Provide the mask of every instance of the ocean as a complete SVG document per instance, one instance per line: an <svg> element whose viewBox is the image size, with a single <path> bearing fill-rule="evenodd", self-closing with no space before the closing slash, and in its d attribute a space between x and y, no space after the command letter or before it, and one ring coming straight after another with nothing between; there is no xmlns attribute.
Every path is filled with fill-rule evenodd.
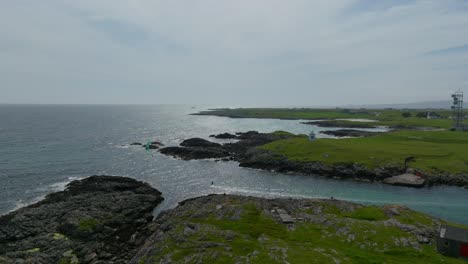
<svg viewBox="0 0 468 264"><path fill-rule="evenodd" d="M210 116L197 116L189 114L209 108L176 105L131 106L122 105L0 105L0 215L42 199L46 194L64 189L67 182L93 175L115 175L132 177L149 183L163 193L165 201L155 210L155 214L172 207L184 199L215 193L227 193L267 197L293 197L330 198L348 200L366 204L403 204L413 209L452 221L468 224L468 190L462 188L445 186L417 189L372 183L334 180L318 176L275 173L238 167L236 162L216 162L212 160L183 161L162 155L155 151L149 153L142 147L128 145L134 142L145 143L149 140L159 140L168 146L177 145L183 140L192 137L200 137L212 140L208 135L228 132L232 133L253 130L261 132L270 132L278 130L307 134L313 129L318 132L320 128L302 124L297 120L253 119L234 119ZM215 140L222 143L226 140Z"/></svg>

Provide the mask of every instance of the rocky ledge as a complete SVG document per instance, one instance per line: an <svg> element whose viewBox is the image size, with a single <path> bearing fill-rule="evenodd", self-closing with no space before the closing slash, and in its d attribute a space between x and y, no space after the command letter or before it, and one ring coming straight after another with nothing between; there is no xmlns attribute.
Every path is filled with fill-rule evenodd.
<svg viewBox="0 0 468 264"><path fill-rule="evenodd" d="M383 132L374 132L366 131L351 129L340 129L338 130L332 130L322 131L319 133L338 137L368 137L376 135Z"/></svg>
<svg viewBox="0 0 468 264"><path fill-rule="evenodd" d="M430 174L425 173L422 177L424 183L412 184L402 184L384 180L407 172L403 167L394 166L372 168L372 169L357 163L349 162L334 163L293 161L282 155L276 154L258 147L274 141L298 136L293 134L281 131L272 133L261 133L254 131L250 131L245 133L236 133L237 142L233 142L222 144L215 143L204 139L199 138L189 139L182 142L180 147L169 147L159 150L163 154L180 158L185 160L202 159L214 159L223 161L227 161L231 160L239 162L239 166L244 167L287 173L291 172L312 175L317 175L341 179L348 179L360 181L373 181L396 185L404 185L410 187L416 187L438 185L451 185L464 187L468 187L468 175L462 174L450 174L445 172L441 172Z"/></svg>
<svg viewBox="0 0 468 264"><path fill-rule="evenodd" d="M449 223L398 205L376 206L366 206L334 199L269 199L230 195L211 195L182 201L177 208L162 212L153 222L152 210L162 201L161 193L144 183L129 178L105 176L94 176L70 183L65 191L50 194L42 201L0 217L0 264L22 263L47 264L51 263L66 264L90 263L96 264L195 263L309 263L312 258L320 263L361 263L369 258L376 263L410 263L421 259L427 262L448 263L453 260L437 253L435 243L438 227Z"/></svg>
<svg viewBox="0 0 468 264"><path fill-rule="evenodd" d="M147 240L130 263L135 264L168 263L312 263L347 263L364 263L371 259L373 263L409 263L423 259L435 263L449 262L453 260L437 253L435 243L438 227L446 222L411 210L403 206L391 205L381 207L373 206L364 206L349 202L332 199L269 199L229 195L210 195L181 202L178 207L162 213L155 221L155 231Z"/></svg>
<svg viewBox="0 0 468 264"><path fill-rule="evenodd" d="M302 124L313 125L320 127L328 127L347 128L375 128L377 127L366 123L356 122L348 122L337 120L324 120L322 121L317 121L301 122Z"/></svg>
<svg viewBox="0 0 468 264"><path fill-rule="evenodd" d="M223 134L214 135L210 135L210 137L213 137L219 139L236 139L237 137L238 136L233 134L227 133L221 133Z"/></svg>
<svg viewBox="0 0 468 264"><path fill-rule="evenodd" d="M0 217L0 263L32 263L36 264L63 263L127 263L134 255L137 249L151 233L149 226L153 219L152 211L163 199L160 192L147 184L130 178L111 176L92 176L83 180L70 182L64 191L47 195L44 200Z"/></svg>
<svg viewBox="0 0 468 264"><path fill-rule="evenodd" d="M215 143L201 138L193 138L185 140L180 144L180 147L168 147L160 149L160 153L167 155L180 158L185 160L202 159L217 159L228 158L222 160L235 160L239 161L243 159L244 155L249 149L269 143L276 140L285 139L295 135L285 132L279 132L266 134L255 131L251 131L243 133L236 133L235 138L240 141L230 143L222 144Z"/></svg>
<svg viewBox="0 0 468 264"><path fill-rule="evenodd" d="M415 187L423 187L426 180L416 175L408 173L404 174L395 176L384 179L384 183L394 185L404 186Z"/></svg>

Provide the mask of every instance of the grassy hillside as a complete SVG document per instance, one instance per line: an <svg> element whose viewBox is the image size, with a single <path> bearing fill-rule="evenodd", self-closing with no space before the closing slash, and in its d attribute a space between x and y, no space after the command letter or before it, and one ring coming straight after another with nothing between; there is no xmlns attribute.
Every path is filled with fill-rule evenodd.
<svg viewBox="0 0 468 264"><path fill-rule="evenodd" d="M219 195L214 197L204 197L193 200L171 211L160 219L162 233L143 251L144 255L140 256L139 263L293 263L414 263L466 263L463 261L443 256L436 252L435 243L432 238L437 232L437 226L444 222L400 206L368 207L335 200L268 200L257 198ZM274 210L277 206L284 209L299 221L287 225L280 222Z"/></svg>
<svg viewBox="0 0 468 264"><path fill-rule="evenodd" d="M402 166L405 158L411 156L415 157L415 162L410 163L410 167L418 168L427 171L439 170L456 173L468 173L468 135L466 132L436 131L427 132L421 131L400 131L398 132L387 133L377 136L364 138L332 139L320 139L311 142L305 136L292 138L273 142L262 147L275 153L284 155L290 159L300 161L320 161L328 163L345 162L352 162L365 165L370 168L382 166Z"/></svg>

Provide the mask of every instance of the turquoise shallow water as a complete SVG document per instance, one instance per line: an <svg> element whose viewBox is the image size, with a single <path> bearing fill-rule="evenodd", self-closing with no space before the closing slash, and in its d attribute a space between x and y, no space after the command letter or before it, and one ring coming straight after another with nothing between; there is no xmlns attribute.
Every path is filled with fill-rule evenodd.
<svg viewBox="0 0 468 264"><path fill-rule="evenodd" d="M161 191L166 199L156 212L175 206L182 199L213 193L232 193L268 197L332 197L364 203L384 204L397 203L450 220L468 224L468 190L455 187L438 187L419 189L349 181L340 181L313 176L274 173L237 167L235 162L219 163L212 161L181 161L155 153L152 157L140 147L127 146L133 142L145 142L150 139L160 140L167 145L177 145L183 139L196 136L207 138L210 134L254 130L265 132L284 130L296 133L309 133L312 127L294 120L252 119L234 119L205 116L193 116L188 114L207 108L183 106L66 106L0 105L0 214L36 201L48 193L63 189L66 183L72 180L95 174L103 174L129 176L148 182Z"/></svg>

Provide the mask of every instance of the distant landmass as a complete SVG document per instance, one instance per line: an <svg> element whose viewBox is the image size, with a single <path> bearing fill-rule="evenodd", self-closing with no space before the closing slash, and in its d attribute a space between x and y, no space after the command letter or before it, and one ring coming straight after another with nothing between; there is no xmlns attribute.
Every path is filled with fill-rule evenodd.
<svg viewBox="0 0 468 264"><path fill-rule="evenodd" d="M346 105L342 107L349 108L371 108L378 109L385 108L408 109L429 109L427 108L434 109L450 109L451 105L452 105L452 101L448 100L444 101L437 101L417 102L411 103L389 104L380 104L358 105ZM464 103L464 108L468 107L468 103Z"/></svg>

